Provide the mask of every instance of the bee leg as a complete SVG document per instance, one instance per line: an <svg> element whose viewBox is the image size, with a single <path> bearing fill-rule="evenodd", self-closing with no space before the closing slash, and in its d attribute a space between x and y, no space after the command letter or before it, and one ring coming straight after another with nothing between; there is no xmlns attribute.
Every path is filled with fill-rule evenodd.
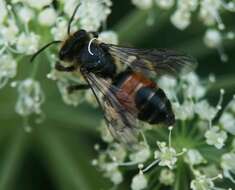
<svg viewBox="0 0 235 190"><path fill-rule="evenodd" d="M71 72L76 70L76 67L73 66L65 67L58 62L55 64L55 69L59 71L67 72Z"/></svg>
<svg viewBox="0 0 235 190"><path fill-rule="evenodd" d="M91 87L87 84L80 84L76 85L72 85L67 87L67 90L69 94L73 93L75 91L82 90L86 90L90 88Z"/></svg>

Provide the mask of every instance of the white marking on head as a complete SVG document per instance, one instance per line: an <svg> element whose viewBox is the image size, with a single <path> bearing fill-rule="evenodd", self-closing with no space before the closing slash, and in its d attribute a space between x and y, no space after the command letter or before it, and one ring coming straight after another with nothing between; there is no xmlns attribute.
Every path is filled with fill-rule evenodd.
<svg viewBox="0 0 235 190"><path fill-rule="evenodd" d="M95 54L91 52L91 45L93 41L97 39L98 38L93 38L89 41L88 48L88 52L92 55L93 55Z"/></svg>

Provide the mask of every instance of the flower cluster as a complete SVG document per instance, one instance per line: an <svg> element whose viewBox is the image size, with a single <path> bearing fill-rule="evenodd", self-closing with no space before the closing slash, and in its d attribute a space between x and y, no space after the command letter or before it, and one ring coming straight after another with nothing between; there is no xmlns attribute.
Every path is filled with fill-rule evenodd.
<svg viewBox="0 0 235 190"><path fill-rule="evenodd" d="M129 169L136 173L129 182L131 190L141 190L157 183L161 186L176 186L178 176L182 171L183 166L187 164L188 173L192 174L188 182L190 188L194 190L223 189L218 187L217 181L224 177L235 184L235 165L233 161L235 157L235 97L223 110L222 105L224 92L222 88L217 105L212 105L205 98L208 87L214 83L214 77L202 82L195 73L190 73L179 79L163 77L157 81L159 86L164 90L171 101L177 122L174 127L165 128L158 126L151 126L145 123L143 124L142 139L136 147L135 151L131 151L115 142L103 121L99 129L103 140L107 144L106 148L96 143L95 148L99 156L91 163L102 171L105 177L110 179L115 187L125 181L124 174ZM10 85L16 89L18 96L15 107L15 112L23 118L25 130L30 131L29 117L33 115L39 116L37 121L41 120L43 115L42 105L45 101L44 93L40 83L36 78L38 61L34 61L32 73L24 78L20 78L25 75L17 76L18 63L28 64L25 58L33 55L41 46L52 40L64 40L67 36L67 26L75 7L80 4L71 28L72 32L82 28L91 31L97 31L101 26L105 30L99 33L99 40L107 43L118 44L118 38L115 32L106 30L105 25L107 17L111 12L112 0L61 0L57 1L49 0L11 0L13 1L0 0L0 90L6 86L10 80L20 77ZM193 13L199 10L199 17L205 25L214 28L208 28L204 37L204 42L210 48L215 48L220 52L222 60L226 61L227 57L224 52L222 43L224 39L234 39L234 32L222 33L226 28L220 16L222 10L235 11L235 5L232 1L227 3L222 0L177 0L150 0L131 0L135 5L143 9L149 9L155 5L164 10L168 10L176 6L176 9L169 20L181 31L190 25ZM55 71L55 64L58 60L52 49L47 49L41 60L50 64L51 70L47 77L55 81L64 102L75 107L85 100L94 106L98 106L91 91L69 93L68 87L77 83L84 83L83 79L78 72L66 73ZM217 154L217 163L212 157ZM65 67L71 63L62 62Z"/></svg>
<svg viewBox="0 0 235 190"><path fill-rule="evenodd" d="M227 2L223 0L164 0L132 0L132 3L141 9L150 9L154 8L154 3L158 7L164 11L168 11L174 7L177 7L173 13L170 18L171 23L179 30L184 30L190 26L192 18L192 15L196 12L198 12L198 16L200 21L207 27L204 37L204 41L205 45L209 48L213 48L217 49L220 55L222 61L227 61L228 59L223 47L223 40L230 39L230 40L234 39L234 32L220 32L226 30L226 27L220 15L226 11L234 13L235 11L235 2L231 0L231 1Z"/></svg>
<svg viewBox="0 0 235 190"><path fill-rule="evenodd" d="M204 98L210 85L213 85L215 80L212 76L208 79L202 82L200 80L196 74L192 72L184 76L178 80L165 76L158 80L158 85L164 89L167 95L171 100L177 121L174 127L168 129L157 126L148 127L147 123L143 125L144 141L139 143L139 149L131 152L123 147L115 143L102 122L101 130L102 138L108 145L107 149L96 149L99 153L98 159L93 160L93 164L100 168L104 175L112 181L115 187L124 180L123 173L120 172L125 166L126 170L136 168L137 174L133 176L130 186L132 190L141 190L146 188L155 181L160 184L159 186L176 186L176 175L182 172L179 165L187 164L192 176L188 182L189 186L192 190L205 190L224 189L217 186L217 182L224 177L229 179L235 183L233 176L235 174L234 165L232 161L235 157L234 149L228 152L227 144L232 142L227 139L234 139L235 106L235 98L222 110L222 104L224 93L223 89L220 90L220 96L217 105L213 106ZM214 162L214 158L210 156L215 154L220 156L216 159L220 162ZM110 165L117 175L109 175L110 169ZM235 147L235 139L231 145ZM149 139L155 140L155 143L150 140ZM207 151L211 152L209 156ZM227 189L231 188L228 185ZM147 137L151 134L151 137Z"/></svg>
<svg viewBox="0 0 235 190"><path fill-rule="evenodd" d="M93 0L74 0L62 1L44 0L40 1L32 0L13 0L9 2L5 0L0 0L0 25L1 29L0 34L0 89L4 87L10 79L13 79L17 74L17 66L21 59L27 56L31 56L38 51L39 47L51 40L64 40L67 36L67 32L68 22L76 6L80 5L76 13L71 30L73 31L80 29L84 29L88 31L96 31L105 25L107 17L111 12L112 0L103 0L99 1ZM39 82L35 80L37 69L37 61L35 61L32 74L26 79L21 79L21 82L12 82L13 86L17 85L18 93L18 100L16 104L16 112L26 120L32 113L41 114L41 106L44 100L44 97ZM51 64L52 69L48 76L48 78L56 81L59 90L65 103L76 106L84 100L86 100L95 106L95 99L90 91L86 92L69 94L67 89L71 84L80 83L82 79L78 73L65 73L59 72L54 69L54 65L57 60L56 56L52 51L48 49L49 53L44 56L46 61ZM101 41L117 44L118 42L118 38L116 32L105 30L100 33L99 37ZM65 65L69 63L61 63Z"/></svg>
<svg viewBox="0 0 235 190"><path fill-rule="evenodd" d="M42 109L41 111L41 106L44 101L45 100L43 91L42 90L39 82L34 80L30 78L29 78L22 81L12 83L12 87L17 87L18 94L19 94L17 102L15 108L16 112L21 116L25 118L33 114L37 114L38 115L43 116ZM26 122L24 128L25 126L26 131L28 131L31 129L28 123ZM42 118L41 118L37 120L39 123Z"/></svg>
<svg viewBox="0 0 235 190"><path fill-rule="evenodd" d="M1 55L0 60L0 64L1 62L0 67L0 88L3 88L7 83L9 79L15 77L17 68L17 65L16 60L13 59L12 55L8 53L9 54L5 54Z"/></svg>

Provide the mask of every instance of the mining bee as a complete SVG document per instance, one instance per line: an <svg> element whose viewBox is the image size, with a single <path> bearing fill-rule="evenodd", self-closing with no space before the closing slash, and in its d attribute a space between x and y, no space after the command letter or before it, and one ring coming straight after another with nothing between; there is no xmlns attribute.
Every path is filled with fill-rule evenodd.
<svg viewBox="0 0 235 190"><path fill-rule="evenodd" d="M129 146L138 141L139 130L138 129L138 120L154 124L163 124L167 126L172 126L175 122L175 117L169 100L163 90L152 80L152 76L161 76L167 74L177 76L183 71L191 71L197 63L193 57L172 50L164 49L142 49L127 47L123 47L116 45L104 43L98 40L98 34L94 32L88 32L81 29L70 35L70 27L76 12L79 6L77 6L70 20L68 27L68 37L64 42L60 41L54 41L46 45L33 55L31 62L42 51L52 44L57 43L62 43L58 56L61 61L71 62L71 66L66 67L57 62L55 69L62 72L80 72L85 80L86 84L78 84L68 87L70 93L77 90L84 90L91 89L99 105L102 109L104 114L104 118L107 124L109 130L115 139L124 144ZM126 67L122 71L118 70L117 61Z"/></svg>

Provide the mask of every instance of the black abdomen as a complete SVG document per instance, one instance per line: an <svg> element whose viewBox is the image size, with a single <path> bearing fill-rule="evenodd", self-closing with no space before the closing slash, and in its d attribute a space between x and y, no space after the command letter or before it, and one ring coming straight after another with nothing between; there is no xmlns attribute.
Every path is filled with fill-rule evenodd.
<svg viewBox="0 0 235 190"><path fill-rule="evenodd" d="M138 114L138 118L151 124L156 124L161 123L165 124L169 126L174 124L175 120L174 114L172 110L170 101L168 99L162 89L158 88L141 87L136 93L135 98L135 100L136 106L139 112Z"/></svg>

